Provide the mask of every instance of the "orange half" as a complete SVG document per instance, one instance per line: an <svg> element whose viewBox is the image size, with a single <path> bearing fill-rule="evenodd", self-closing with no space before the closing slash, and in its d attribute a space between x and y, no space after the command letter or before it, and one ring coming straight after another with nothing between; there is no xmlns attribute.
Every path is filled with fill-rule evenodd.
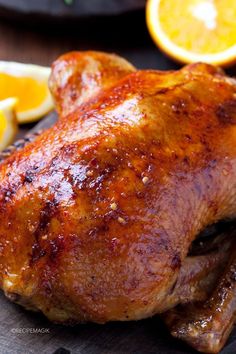
<svg viewBox="0 0 236 354"><path fill-rule="evenodd" d="M146 10L146 20L149 31L155 43L167 54L176 60L184 63L188 63L200 61L212 64L225 66L236 61L236 0L231 0L148 0Z"/></svg>

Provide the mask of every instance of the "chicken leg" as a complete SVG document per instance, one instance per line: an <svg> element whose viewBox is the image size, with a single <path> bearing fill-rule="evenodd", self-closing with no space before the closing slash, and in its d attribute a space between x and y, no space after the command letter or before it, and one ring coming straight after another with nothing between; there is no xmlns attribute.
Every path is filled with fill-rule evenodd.
<svg viewBox="0 0 236 354"><path fill-rule="evenodd" d="M236 248L234 243L229 260L224 273L212 294L206 302L187 305L169 311L164 316L166 322L171 331L172 335L185 341L198 350L207 353L219 353L231 332L236 319Z"/></svg>

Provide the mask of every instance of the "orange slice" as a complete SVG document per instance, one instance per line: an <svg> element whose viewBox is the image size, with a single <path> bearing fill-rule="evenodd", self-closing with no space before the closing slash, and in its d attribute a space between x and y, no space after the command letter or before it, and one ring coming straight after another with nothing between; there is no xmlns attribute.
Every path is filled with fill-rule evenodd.
<svg viewBox="0 0 236 354"><path fill-rule="evenodd" d="M0 150L2 150L6 148L10 143L12 143L16 135L18 129L15 111L15 108L17 104L17 99L15 98L8 98L8 99L1 101L0 102Z"/></svg>
<svg viewBox="0 0 236 354"><path fill-rule="evenodd" d="M0 101L9 97L17 97L18 101L16 105L16 115L19 123L25 123L32 122L39 119L53 109L53 102L48 87L48 79L50 74L51 68L35 65L12 62L0 61Z"/></svg>
<svg viewBox="0 0 236 354"><path fill-rule="evenodd" d="M230 64L236 60L236 0L148 0L146 10L146 19L148 28L151 35L156 44L168 55L174 59L181 62L186 63L196 62L200 61L212 64L225 66Z"/></svg>

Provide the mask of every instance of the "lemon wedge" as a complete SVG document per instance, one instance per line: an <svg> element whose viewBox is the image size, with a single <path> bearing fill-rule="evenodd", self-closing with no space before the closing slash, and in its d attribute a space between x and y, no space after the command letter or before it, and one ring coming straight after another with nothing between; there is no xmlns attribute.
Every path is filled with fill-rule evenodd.
<svg viewBox="0 0 236 354"><path fill-rule="evenodd" d="M8 145L12 143L16 135L18 128L16 116L15 112L15 108L18 102L17 98L10 98L0 101L0 151L1 151L7 147Z"/></svg>
<svg viewBox="0 0 236 354"><path fill-rule="evenodd" d="M212 64L224 66L228 66L236 61L236 28L235 24L236 12L236 0L147 0L146 13L146 20L148 29L155 43L168 55L177 61L184 63L199 62L206 62Z"/></svg>
<svg viewBox="0 0 236 354"><path fill-rule="evenodd" d="M53 103L51 95L48 88L48 80L51 70L50 68L37 65L19 63L15 62L0 61L0 100L3 100L9 97L17 97L18 101L15 108L17 120L20 123L26 123L36 121L53 109Z"/></svg>

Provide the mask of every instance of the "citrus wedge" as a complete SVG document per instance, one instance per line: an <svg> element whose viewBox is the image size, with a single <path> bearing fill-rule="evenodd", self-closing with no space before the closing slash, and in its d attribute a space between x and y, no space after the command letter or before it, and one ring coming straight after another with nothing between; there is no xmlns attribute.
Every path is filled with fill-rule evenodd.
<svg viewBox="0 0 236 354"><path fill-rule="evenodd" d="M17 98L9 98L2 101L0 101L0 150L1 150L5 149L8 145L12 143L16 135L18 128L15 111L15 108L18 102Z"/></svg>
<svg viewBox="0 0 236 354"><path fill-rule="evenodd" d="M197 62L199 61L217 65L226 66L236 61L236 4L235 0L157 0L148 0L146 10L146 18L148 29L155 43L168 55L179 62L186 63Z"/></svg>
<svg viewBox="0 0 236 354"><path fill-rule="evenodd" d="M18 97L18 102L16 105L16 112L18 123L26 123L36 121L51 110L53 109L53 102L48 87L48 80L50 73L50 68L36 65L12 62L0 61L0 101L9 97Z"/></svg>

